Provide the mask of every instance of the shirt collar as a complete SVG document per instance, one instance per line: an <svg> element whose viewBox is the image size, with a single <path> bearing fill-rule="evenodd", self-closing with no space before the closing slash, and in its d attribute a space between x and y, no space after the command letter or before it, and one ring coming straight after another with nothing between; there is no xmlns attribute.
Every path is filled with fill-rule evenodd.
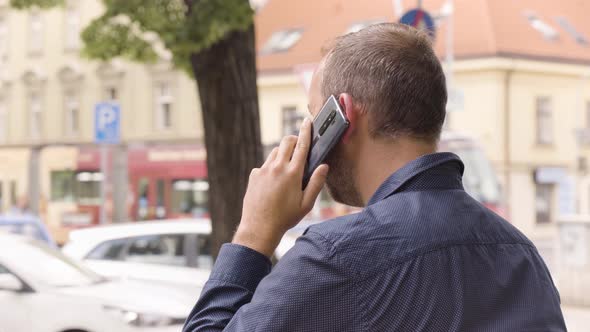
<svg viewBox="0 0 590 332"><path fill-rule="evenodd" d="M455 162L457 165L456 171L462 176L464 171L464 166L459 157L453 153L447 152L441 152L422 156L410 162L395 172L384 181L372 196L367 205L371 205L382 200L398 191L400 187L423 172L449 162Z"/></svg>

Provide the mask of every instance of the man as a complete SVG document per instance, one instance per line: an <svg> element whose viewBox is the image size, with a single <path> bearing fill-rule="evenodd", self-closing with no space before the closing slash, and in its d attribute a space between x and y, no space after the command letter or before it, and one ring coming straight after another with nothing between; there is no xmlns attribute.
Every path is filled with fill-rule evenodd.
<svg viewBox="0 0 590 332"><path fill-rule="evenodd" d="M209 280L185 325L186 331L565 331L558 293L544 263L532 243L509 223L471 198L462 188L463 163L452 153L434 153L444 120L447 95L444 75L427 35L399 24L379 24L337 39L314 75L310 93L310 112L315 116L329 95L337 96L350 121L350 128L324 165L317 169L305 191L301 191L301 180L310 142L310 121L303 123L299 137L285 137L260 168L253 170L244 200L242 219L232 243L223 246ZM286 230L297 224L312 207L325 179L333 198L342 203L365 208L359 213L334 219L310 227L271 271L270 257Z"/></svg>

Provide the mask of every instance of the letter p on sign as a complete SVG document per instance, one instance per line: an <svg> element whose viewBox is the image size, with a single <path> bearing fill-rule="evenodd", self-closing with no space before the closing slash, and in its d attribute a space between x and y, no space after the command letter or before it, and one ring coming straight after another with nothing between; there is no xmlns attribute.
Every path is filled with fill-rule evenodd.
<svg viewBox="0 0 590 332"><path fill-rule="evenodd" d="M95 142L101 144L99 143L115 144L119 142L120 138L120 108L118 104L110 102L105 102L96 104L95 109Z"/></svg>

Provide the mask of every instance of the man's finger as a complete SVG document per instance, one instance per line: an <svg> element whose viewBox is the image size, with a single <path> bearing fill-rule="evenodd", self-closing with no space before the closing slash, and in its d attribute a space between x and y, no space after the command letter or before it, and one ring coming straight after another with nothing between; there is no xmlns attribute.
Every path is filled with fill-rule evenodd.
<svg viewBox="0 0 590 332"><path fill-rule="evenodd" d="M310 147L311 137L311 122L309 118L305 118L302 124L300 129L298 138L291 162L296 167L302 168L305 166Z"/></svg>
<svg viewBox="0 0 590 332"><path fill-rule="evenodd" d="M272 164L273 161L275 160L279 150L278 147L274 147L276 148L273 148L266 160L261 167L262 168L266 167Z"/></svg>
<svg viewBox="0 0 590 332"><path fill-rule="evenodd" d="M285 136L282 140L280 144L278 154L276 158L277 161L282 162L286 162L288 163L293 153L293 150L297 141L297 136L290 135L292 136Z"/></svg>
<svg viewBox="0 0 590 332"><path fill-rule="evenodd" d="M322 164L316 169L312 175L308 184L303 194L303 207L307 209L311 209L315 203L316 199L324 185L329 169L326 164Z"/></svg>

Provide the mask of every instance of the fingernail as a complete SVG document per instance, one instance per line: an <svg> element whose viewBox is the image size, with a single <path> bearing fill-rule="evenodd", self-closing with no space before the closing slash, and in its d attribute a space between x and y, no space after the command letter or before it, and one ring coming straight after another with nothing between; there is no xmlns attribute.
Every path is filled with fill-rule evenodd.
<svg viewBox="0 0 590 332"><path fill-rule="evenodd" d="M302 125L302 127L307 127L310 123L310 122L309 118L305 117L307 118L304 118Z"/></svg>

